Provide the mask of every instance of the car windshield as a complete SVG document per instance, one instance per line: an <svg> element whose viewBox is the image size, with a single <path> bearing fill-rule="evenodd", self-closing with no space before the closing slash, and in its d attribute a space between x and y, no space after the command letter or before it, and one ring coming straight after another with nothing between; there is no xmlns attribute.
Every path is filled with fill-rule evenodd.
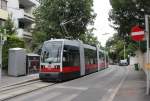
<svg viewBox="0 0 150 101"><path fill-rule="evenodd" d="M48 64L55 63L60 63L61 57L62 44L63 43L59 41L55 42L51 41L52 42L48 42L44 44L42 48L41 61L44 63L50 63Z"/></svg>

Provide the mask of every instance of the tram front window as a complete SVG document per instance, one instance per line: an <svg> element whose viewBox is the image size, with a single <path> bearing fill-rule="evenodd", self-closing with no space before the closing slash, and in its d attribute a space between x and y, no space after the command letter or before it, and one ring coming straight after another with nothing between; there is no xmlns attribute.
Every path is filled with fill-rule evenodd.
<svg viewBox="0 0 150 101"><path fill-rule="evenodd" d="M50 42L46 43L43 45L41 57L41 61L44 63L50 63L48 64L55 63L60 63L61 59L61 54L62 46L62 42Z"/></svg>

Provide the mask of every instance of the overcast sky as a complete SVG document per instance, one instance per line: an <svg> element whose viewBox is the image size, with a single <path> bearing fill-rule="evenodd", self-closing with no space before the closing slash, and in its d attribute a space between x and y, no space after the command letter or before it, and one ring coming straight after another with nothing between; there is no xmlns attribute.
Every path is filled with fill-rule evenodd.
<svg viewBox="0 0 150 101"><path fill-rule="evenodd" d="M113 35L115 31L114 32L113 28L110 27L110 22L108 20L109 15L108 15L110 8L111 10L111 4L110 6L109 0L94 0L94 10L97 14L97 17L96 18L94 27L97 29L94 31L96 37L97 36L99 41L101 42L102 46L104 46L107 40L107 39ZM105 34L105 33L109 33L110 34ZM104 34L106 35L103 35Z"/></svg>

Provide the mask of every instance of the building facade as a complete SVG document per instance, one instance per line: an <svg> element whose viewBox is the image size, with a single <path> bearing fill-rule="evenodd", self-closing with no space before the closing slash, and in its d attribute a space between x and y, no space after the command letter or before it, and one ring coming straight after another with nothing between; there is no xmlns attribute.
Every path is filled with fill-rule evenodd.
<svg viewBox="0 0 150 101"><path fill-rule="evenodd" d="M3 26L8 17L7 5L7 1L5 0L0 0L0 26Z"/></svg>
<svg viewBox="0 0 150 101"><path fill-rule="evenodd" d="M27 41L32 39L32 34L31 32L34 26L34 19L33 12L34 10L39 4L37 0L7 0L7 12L8 10L10 17L11 15L12 20L14 23L14 27L16 28L18 36L23 38L27 40Z"/></svg>

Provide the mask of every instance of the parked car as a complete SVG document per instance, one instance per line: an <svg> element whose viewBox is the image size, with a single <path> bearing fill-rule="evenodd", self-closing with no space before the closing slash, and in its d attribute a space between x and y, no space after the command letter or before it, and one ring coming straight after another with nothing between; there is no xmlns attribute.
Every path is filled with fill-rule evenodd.
<svg viewBox="0 0 150 101"><path fill-rule="evenodd" d="M124 60L120 60L119 65L120 66L127 66L128 64L127 60L126 59Z"/></svg>

